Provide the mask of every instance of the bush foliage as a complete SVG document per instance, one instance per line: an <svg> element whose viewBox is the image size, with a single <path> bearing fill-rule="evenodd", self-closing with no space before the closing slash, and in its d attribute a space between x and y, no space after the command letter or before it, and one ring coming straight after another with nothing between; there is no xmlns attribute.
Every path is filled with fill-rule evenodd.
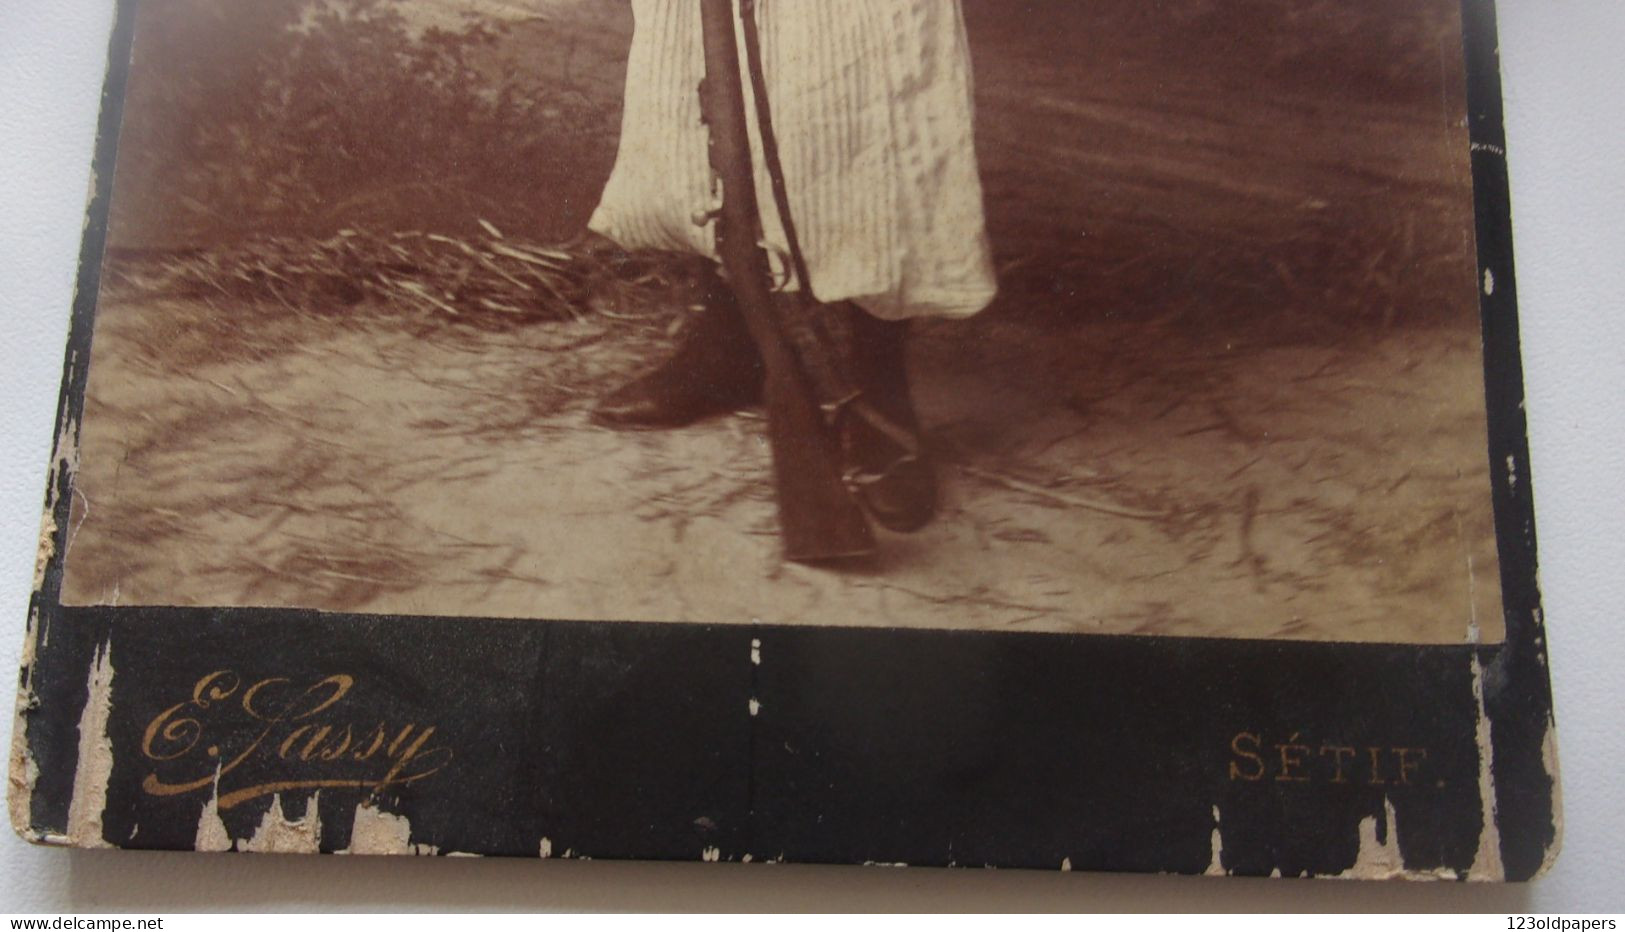
<svg viewBox="0 0 1625 932"><path fill-rule="evenodd" d="M326 235L342 227L371 226L467 231L481 216L508 228L549 236L567 235L592 197L574 189L595 187L613 155L617 106L584 93L582 82L543 80L504 57L502 45L513 25L468 16L459 28L416 28L404 0L258 0L234 4L211 0L151 0L143 5L121 144L114 223L115 243L127 246L194 245L251 233ZM566 47L541 34L525 42L540 55L559 55Z"/></svg>

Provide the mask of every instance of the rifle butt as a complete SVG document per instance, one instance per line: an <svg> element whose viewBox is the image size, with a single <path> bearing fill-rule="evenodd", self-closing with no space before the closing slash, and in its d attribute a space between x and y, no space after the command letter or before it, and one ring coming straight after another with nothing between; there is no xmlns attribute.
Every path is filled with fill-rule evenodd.
<svg viewBox="0 0 1625 932"><path fill-rule="evenodd" d="M866 515L850 493L818 409L798 380L778 377L770 369L765 388L768 427L784 557L793 562L812 563L833 562L866 557L876 552L876 541Z"/></svg>
<svg viewBox="0 0 1625 932"><path fill-rule="evenodd" d="M821 413L813 386L788 341L769 284L768 262L759 244L760 223L735 26L734 0L700 0L706 69L705 83L700 90L703 116L711 134L711 163L722 183L723 199L717 218L717 252L748 327L761 352L766 370L765 392L769 438L785 559L795 562L831 562L866 556L876 551L875 540L868 519L846 483L838 446Z"/></svg>

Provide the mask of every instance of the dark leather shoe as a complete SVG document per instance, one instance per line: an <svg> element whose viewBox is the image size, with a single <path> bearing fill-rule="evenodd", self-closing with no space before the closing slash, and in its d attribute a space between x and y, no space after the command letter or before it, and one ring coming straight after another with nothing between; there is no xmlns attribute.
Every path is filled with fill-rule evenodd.
<svg viewBox="0 0 1625 932"><path fill-rule="evenodd" d="M622 429L654 429L679 427L760 402L765 369L727 287L718 280L707 292L703 309L684 325L673 353L663 362L606 396L594 408L590 418L599 425Z"/></svg>
<svg viewBox="0 0 1625 932"><path fill-rule="evenodd" d="M905 355L906 322L881 321L854 307L854 366L863 398L885 422L884 426L871 423L855 412L850 418L845 437L853 468L853 487L876 522L886 529L904 533L917 531L931 521L938 508L938 488L934 466L922 442L919 422L909 393Z"/></svg>
<svg viewBox="0 0 1625 932"><path fill-rule="evenodd" d="M929 456L914 438L913 449L906 452L890 437L854 413L846 432L849 455L854 465L847 480L872 518L883 527L894 532L907 533L921 529L935 517L938 504L936 475Z"/></svg>

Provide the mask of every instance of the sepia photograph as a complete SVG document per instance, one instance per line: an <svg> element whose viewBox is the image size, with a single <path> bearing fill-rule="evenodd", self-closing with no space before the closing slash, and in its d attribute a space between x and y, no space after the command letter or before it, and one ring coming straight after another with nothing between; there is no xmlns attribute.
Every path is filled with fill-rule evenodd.
<svg viewBox="0 0 1625 932"><path fill-rule="evenodd" d="M1563 827L1533 521L1494 11L1488 0L614 0L126 0L117 9L25 641L10 766L12 824L37 844L166 850L889 865L1369 879L1522 880L1550 866Z"/></svg>
<svg viewBox="0 0 1625 932"><path fill-rule="evenodd" d="M1455 0L1119 0L1042 4L995 0L142 0L135 15L64 555L63 605L306 609L380 615L871 627L1441 645L1498 644L1505 635L1491 487L1514 467L1490 461L1480 301L1497 283L1477 269L1461 5Z"/></svg>

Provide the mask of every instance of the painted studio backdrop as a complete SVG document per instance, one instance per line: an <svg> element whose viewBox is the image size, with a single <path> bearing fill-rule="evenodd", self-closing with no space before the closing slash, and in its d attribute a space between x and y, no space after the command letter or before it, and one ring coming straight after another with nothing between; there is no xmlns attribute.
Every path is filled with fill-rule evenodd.
<svg viewBox="0 0 1625 932"><path fill-rule="evenodd" d="M997 298L975 317L917 321L907 349L914 393L942 486L937 520L916 535L886 535L879 558L857 571L807 567L780 559L762 413L748 405L676 430L621 432L592 423L592 405L667 349L694 302L695 262L672 252L624 249L586 230L616 163L626 102L633 5L594 1L143 0L138 9L66 557L64 604L278 607L389 614L866 626L1446 644L1503 637L1486 425L1475 247L1460 9L1454 0L1101 0L1036 5L964 0L962 26L974 87L972 152Z"/></svg>

